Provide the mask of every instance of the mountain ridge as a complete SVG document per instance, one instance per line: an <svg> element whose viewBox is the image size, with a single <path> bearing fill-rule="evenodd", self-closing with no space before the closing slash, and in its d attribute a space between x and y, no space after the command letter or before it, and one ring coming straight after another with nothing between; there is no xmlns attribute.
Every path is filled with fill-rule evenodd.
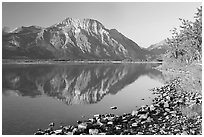
<svg viewBox="0 0 204 137"><path fill-rule="evenodd" d="M14 59L18 58L35 59L53 59L76 60L138 60L146 60L146 54L148 54L147 50L140 48L138 44L131 40L115 29L107 29L103 24L96 20L92 19L76 19L68 17L62 21L51 26L46 28L41 27L32 25L28 27L20 27L16 29L10 33L7 33L2 36L2 53L3 59Z"/></svg>

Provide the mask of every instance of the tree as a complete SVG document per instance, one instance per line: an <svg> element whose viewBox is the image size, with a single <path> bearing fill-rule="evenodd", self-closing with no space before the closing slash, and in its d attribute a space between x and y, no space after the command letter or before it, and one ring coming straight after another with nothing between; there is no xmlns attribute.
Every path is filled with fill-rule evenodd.
<svg viewBox="0 0 204 137"><path fill-rule="evenodd" d="M197 61L201 61L202 57L202 5L201 7L197 9L197 12L194 17L195 21L193 22L183 19L178 19L183 23L181 24L179 32L177 28L174 28L172 31L172 39L168 39L168 45L171 47L170 54L168 52L169 57L180 61L188 64L191 63L196 60Z"/></svg>

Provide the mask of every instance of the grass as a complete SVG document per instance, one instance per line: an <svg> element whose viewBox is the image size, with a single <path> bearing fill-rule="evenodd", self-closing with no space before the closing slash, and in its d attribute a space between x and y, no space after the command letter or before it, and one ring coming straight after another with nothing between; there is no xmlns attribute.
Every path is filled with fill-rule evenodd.
<svg viewBox="0 0 204 137"><path fill-rule="evenodd" d="M169 63L164 63L160 66L156 69L158 69L162 72L165 79L165 82L167 82L171 80L180 77L182 81L181 82L181 86L182 90L184 90L190 92L196 92L201 94L202 92L202 65L201 65L197 63L193 63L190 65L182 65L178 63L171 63L167 62Z"/></svg>
<svg viewBox="0 0 204 137"><path fill-rule="evenodd" d="M186 91L190 93L196 93L202 95L202 64L196 62L189 65L183 65L179 63L173 62L169 62L167 63L163 63L161 66L157 67L163 74L165 82L168 82L172 80L172 79L179 78L181 79L181 82L179 88L180 91ZM180 108L182 114L191 119L193 119L198 116L202 116L202 105L194 105L192 106L184 106Z"/></svg>

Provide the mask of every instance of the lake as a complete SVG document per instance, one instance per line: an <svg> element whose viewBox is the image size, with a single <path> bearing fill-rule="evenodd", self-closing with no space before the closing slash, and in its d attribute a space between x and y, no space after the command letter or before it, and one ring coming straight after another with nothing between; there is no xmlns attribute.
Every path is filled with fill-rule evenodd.
<svg viewBox="0 0 204 137"><path fill-rule="evenodd" d="M19 64L14 65L4 64L2 66L2 130L3 134L17 135L22 134L32 134L40 128L43 129L47 128L49 123L54 122L58 128L61 125L75 125L77 120L82 120L90 118L95 114L101 113L102 114L112 113L120 115L121 114L130 112L143 105L151 104L154 95L148 90L155 87L161 86L164 79L161 72L151 68L159 64L145 64L133 63L131 64L125 63L123 64L65 64L67 65L60 64L56 65L52 64L42 64L38 65L34 64L27 65ZM115 110L110 109L111 106L116 106L119 108Z"/></svg>

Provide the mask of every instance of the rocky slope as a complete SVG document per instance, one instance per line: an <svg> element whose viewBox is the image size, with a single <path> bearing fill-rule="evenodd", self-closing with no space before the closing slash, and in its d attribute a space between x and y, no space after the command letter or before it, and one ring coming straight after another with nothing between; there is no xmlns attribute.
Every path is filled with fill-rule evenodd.
<svg viewBox="0 0 204 137"><path fill-rule="evenodd" d="M148 53L147 50L141 49L137 44L120 33L117 30L113 29L110 30L105 28L101 23L96 20L90 19L79 19L67 18L61 22L46 28L36 26L24 27L20 27L9 33L3 33L2 51L3 59L12 59L16 58L21 59L55 59L78 60L121 60L125 59L134 60L145 60Z"/></svg>

